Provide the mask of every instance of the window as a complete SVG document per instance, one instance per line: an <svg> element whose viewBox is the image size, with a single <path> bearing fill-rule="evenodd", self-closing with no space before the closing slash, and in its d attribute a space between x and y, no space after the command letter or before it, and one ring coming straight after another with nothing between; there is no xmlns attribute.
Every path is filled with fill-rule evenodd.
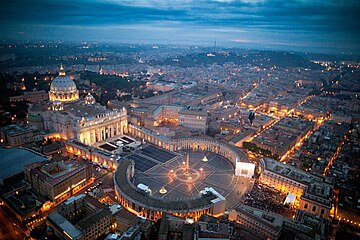
<svg viewBox="0 0 360 240"><path fill-rule="evenodd" d="M313 212L317 211L316 210L316 206L313 206L312 209Z"/></svg>
<svg viewBox="0 0 360 240"><path fill-rule="evenodd" d="M321 209L321 215L323 215L325 211L324 209Z"/></svg>
<svg viewBox="0 0 360 240"><path fill-rule="evenodd" d="M308 208L308 204L306 203L305 202L304 208L307 209Z"/></svg>

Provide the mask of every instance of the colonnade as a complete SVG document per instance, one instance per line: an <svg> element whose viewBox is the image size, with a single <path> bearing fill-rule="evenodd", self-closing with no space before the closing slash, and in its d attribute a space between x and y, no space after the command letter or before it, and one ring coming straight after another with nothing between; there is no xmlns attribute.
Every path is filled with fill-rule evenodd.
<svg viewBox="0 0 360 240"><path fill-rule="evenodd" d="M174 202L174 205L170 204L165 204L166 200L161 199L155 201L146 201L146 198L153 198L150 196L136 194L137 191L131 182L131 179L134 166L131 161L125 160L121 162L114 176L115 194L118 202L126 209L130 212L134 214L151 220L156 221L161 218L165 212L172 215L184 218L191 218L195 220L199 219L201 215L206 214L212 214L213 212L214 204L210 201L203 205L192 206L198 200L194 199L187 201L188 208L181 207L181 209L176 209L176 202ZM149 205L146 204L152 202L154 203ZM164 207L167 205L169 207Z"/></svg>
<svg viewBox="0 0 360 240"><path fill-rule="evenodd" d="M72 154L84 157L94 163L107 167L112 170L115 170L117 166L116 159L112 158L111 155L104 155L104 154L93 147L85 145L75 139L72 139L65 142L66 151Z"/></svg>
<svg viewBox="0 0 360 240"><path fill-rule="evenodd" d="M187 149L208 151L216 153L228 159L235 165L237 160L244 162L249 162L249 161L246 155L243 151L236 147L221 141L208 137L189 137L173 139L167 138L145 128L138 126L128 124L128 134L144 139L146 141L158 146L171 151L177 151L181 149Z"/></svg>
<svg viewBox="0 0 360 240"><path fill-rule="evenodd" d="M145 207L139 205L134 202L129 198L121 193L117 187L115 185L115 192L117 199L118 202L126 209L132 213L138 216L140 216L149 219L153 221L158 221L156 220L161 219L164 213L163 211L152 209L151 206ZM186 211L181 212L179 211L172 211L170 210L166 212L170 214L171 214L178 217L185 218L190 218L195 220L199 219L201 215L206 214L211 214L212 212L212 206L208 206L203 209L193 210L190 209Z"/></svg>
<svg viewBox="0 0 360 240"><path fill-rule="evenodd" d="M177 151L183 149L187 149L207 151L219 154L228 159L235 165L237 161L241 161L248 162L249 160L243 151L229 144L207 137L191 137L172 139L162 136L150 130L134 125L128 125L128 133L136 137L141 138L146 141L163 148L172 151ZM164 212L183 218L190 218L197 220L203 214L213 214L214 205L205 205L197 209L191 209L191 208L182 210L162 209L158 209L153 206L148 206L143 203L136 200L129 196L129 189L127 186L124 191L122 188L124 184L130 186L131 184L129 179L122 179L120 171L131 171L129 170L121 169L125 166L120 166L115 174L115 192L118 202L125 208L132 213L155 221L161 218ZM120 186L117 181L121 182Z"/></svg>

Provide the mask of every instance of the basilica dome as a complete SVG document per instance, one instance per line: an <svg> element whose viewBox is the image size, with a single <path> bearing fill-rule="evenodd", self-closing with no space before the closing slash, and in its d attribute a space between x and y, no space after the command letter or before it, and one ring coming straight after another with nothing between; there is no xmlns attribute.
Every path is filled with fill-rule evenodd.
<svg viewBox="0 0 360 240"><path fill-rule="evenodd" d="M50 101L71 102L77 101L79 98L79 92L74 81L70 79L70 77L66 75L66 74L62 65L60 68L59 74L52 82L50 86L49 97Z"/></svg>

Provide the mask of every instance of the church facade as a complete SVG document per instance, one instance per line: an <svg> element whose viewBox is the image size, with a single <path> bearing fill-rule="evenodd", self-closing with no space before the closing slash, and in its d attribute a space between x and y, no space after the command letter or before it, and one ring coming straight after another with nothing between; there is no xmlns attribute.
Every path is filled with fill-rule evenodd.
<svg viewBox="0 0 360 240"><path fill-rule="evenodd" d="M69 78L61 66L59 74L52 82L50 87L49 96L50 101L46 104L34 104L30 105L28 117L30 125L34 125L40 130L46 130L52 133L59 133L62 138L66 139L75 138L85 144L90 145L96 142L102 141L120 134L126 133L127 129L127 112L125 108L114 110L110 110L96 102L94 97L90 93L83 99L79 98L79 92L74 81Z"/></svg>

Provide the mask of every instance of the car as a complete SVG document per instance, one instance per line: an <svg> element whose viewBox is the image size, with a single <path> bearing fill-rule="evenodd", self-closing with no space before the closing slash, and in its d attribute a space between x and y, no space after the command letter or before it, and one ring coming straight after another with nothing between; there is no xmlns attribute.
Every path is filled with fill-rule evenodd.
<svg viewBox="0 0 360 240"><path fill-rule="evenodd" d="M99 181L99 185L102 185L104 183L101 181Z"/></svg>

